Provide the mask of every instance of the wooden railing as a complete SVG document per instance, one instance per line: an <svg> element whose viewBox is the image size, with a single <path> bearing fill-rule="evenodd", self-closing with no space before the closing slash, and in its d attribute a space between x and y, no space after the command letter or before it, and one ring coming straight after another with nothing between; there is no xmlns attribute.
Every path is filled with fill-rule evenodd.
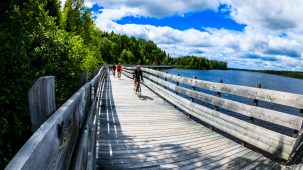
<svg viewBox="0 0 303 170"><path fill-rule="evenodd" d="M94 109L97 101L96 97L103 87L103 81L106 75L106 68L102 67L94 78L83 86L67 101L44 123L40 127L29 139L11 161L6 168L7 170L24 169L94 169L95 148L96 128L96 117Z"/></svg>
<svg viewBox="0 0 303 170"><path fill-rule="evenodd" d="M287 161L289 164L299 162L302 158L302 135L303 137L302 127L303 117L289 114L278 111L246 104L231 100L222 98L219 95L215 96L200 92L195 90L197 87L216 92L218 94L224 93L253 99L255 101L260 100L273 103L294 107L301 111L303 107L303 95L289 93L265 89L235 85L221 83L217 83L190 78L169 74L159 71L146 68L142 68L145 77L144 84L168 101L180 109L202 121L235 137L241 140ZM209 108L192 101L196 99L213 105L217 108L221 108L235 112L253 119L257 119L288 128L298 132L296 136L288 136L272 129L268 129L253 123L252 121L245 121L227 114ZM124 73L131 78L134 68L126 67ZM189 85L192 89L186 88L179 85L179 83ZM181 93L189 98L188 99L180 96ZM168 80L176 82L175 84L168 81Z"/></svg>

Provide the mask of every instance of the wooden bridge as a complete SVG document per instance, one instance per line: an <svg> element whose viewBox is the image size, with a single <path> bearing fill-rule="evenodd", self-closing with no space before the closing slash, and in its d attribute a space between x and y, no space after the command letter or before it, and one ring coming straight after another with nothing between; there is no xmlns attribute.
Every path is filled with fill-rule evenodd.
<svg viewBox="0 0 303 170"><path fill-rule="evenodd" d="M5 169L162 169L302 169L302 127L303 119L301 115L303 106L303 96L301 95L257 88L210 82L169 74L151 69L143 68L145 78L142 87L142 93L139 97L133 91L132 68L124 68L124 74L121 78L113 77L106 68L102 67L94 79L87 83L48 119L40 127L16 155ZM265 108L258 106L259 101L282 105L293 108L297 108L297 113L289 114L273 109ZM224 98L223 94L229 94L251 99L254 104L250 105ZM197 88L201 88L214 92L214 95L203 93ZM224 110L231 111L243 116L227 115ZM212 108L203 106L202 102L211 104ZM271 124L273 128L263 127L266 123Z"/></svg>

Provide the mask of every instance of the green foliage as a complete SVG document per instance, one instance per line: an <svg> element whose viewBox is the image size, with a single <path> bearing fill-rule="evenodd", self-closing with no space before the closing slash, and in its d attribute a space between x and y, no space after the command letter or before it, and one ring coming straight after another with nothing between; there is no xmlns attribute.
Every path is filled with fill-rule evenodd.
<svg viewBox="0 0 303 170"><path fill-rule="evenodd" d="M115 63L119 62L129 64L162 64L164 59L167 58L166 53L162 50L155 44L151 41L147 41L143 39L137 39L133 37L128 37L123 35L116 34L112 32L110 33L99 33L100 39L100 50L103 56L104 61L108 63Z"/></svg>
<svg viewBox="0 0 303 170"><path fill-rule="evenodd" d="M189 69L227 69L227 63L225 62L213 60L209 60L205 58L193 56L187 56L185 57L169 59L169 58L164 59L165 62L168 62L170 59L170 64L174 65L177 67Z"/></svg>
<svg viewBox="0 0 303 170"><path fill-rule="evenodd" d="M103 61L98 47L96 47L95 42L84 43L85 38L90 41L89 34L84 38L83 30L86 23L81 23L79 28L77 28L77 32L68 32L58 27L58 20L60 15L56 12L61 8L57 8L58 1L43 1L29 0L25 2L13 1L7 2L5 7L8 12L1 13L1 17L6 16L7 18L0 21L0 50L1 54L0 65L0 127L0 169L3 169L32 133L28 107L27 92L35 81L42 76L51 75L55 76L56 82L56 102L58 106L62 105L79 87L79 74L84 71L90 72L98 67ZM90 38L96 40L96 37Z"/></svg>
<svg viewBox="0 0 303 170"><path fill-rule="evenodd" d="M131 51L124 49L121 54L119 59L117 60L121 63L129 63L133 64L136 63L133 53Z"/></svg>
<svg viewBox="0 0 303 170"><path fill-rule="evenodd" d="M59 0L46 0L45 2L45 4L46 2L45 9L48 13L48 15L54 17L57 24L58 25L59 25L61 16L61 12L60 7L61 9L60 2Z"/></svg>
<svg viewBox="0 0 303 170"><path fill-rule="evenodd" d="M84 4L84 0L66 0L64 10L62 16L62 23L61 21L62 26L65 30L69 32L74 32L79 33L81 32L82 18L81 20L82 15L81 10L83 10L84 9L83 4Z"/></svg>

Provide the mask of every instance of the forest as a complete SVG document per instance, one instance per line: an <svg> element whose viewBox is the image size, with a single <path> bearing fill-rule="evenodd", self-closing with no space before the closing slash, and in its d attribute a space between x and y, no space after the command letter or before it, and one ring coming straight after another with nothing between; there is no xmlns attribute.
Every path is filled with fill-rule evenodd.
<svg viewBox="0 0 303 170"><path fill-rule="evenodd" d="M295 78L299 79L303 79L303 72L293 71L283 71L267 70L260 70L262 71L257 71L260 72L265 73L278 75L282 76Z"/></svg>
<svg viewBox="0 0 303 170"><path fill-rule="evenodd" d="M180 68L191 69L198 69L202 70L215 69L219 69L223 70L227 69L227 63L222 61L210 60L209 60L205 58L193 56L184 56L186 57L176 58L170 58L169 64L170 62L170 64Z"/></svg>
<svg viewBox="0 0 303 170"><path fill-rule="evenodd" d="M84 0L67 0L63 8L61 8L59 0L0 0L0 50L1 54L0 65L0 158L0 169L4 168L10 160L32 134L29 113L27 97L27 93L31 86L39 77L49 75L55 76L56 92L56 102L57 108L73 94L79 87L79 76L82 72L86 72L90 73L98 68L102 64L122 62L126 64L155 64L176 65L176 67L202 69L225 69L228 65L223 62L209 60L192 56L174 59L167 54L157 46L154 42L142 39L117 34L113 32L107 33L95 27L92 11L84 6Z"/></svg>
<svg viewBox="0 0 303 170"><path fill-rule="evenodd" d="M228 68L228 70L239 70L244 71L257 72L271 74L278 75L286 77L296 78L299 79L303 79L303 72L297 71L286 71L280 70L282 71L278 70L258 70L242 69L232 68Z"/></svg>

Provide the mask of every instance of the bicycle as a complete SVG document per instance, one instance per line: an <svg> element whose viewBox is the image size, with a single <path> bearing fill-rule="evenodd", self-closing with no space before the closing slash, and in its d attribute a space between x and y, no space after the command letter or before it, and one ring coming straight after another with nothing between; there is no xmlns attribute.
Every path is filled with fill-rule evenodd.
<svg viewBox="0 0 303 170"><path fill-rule="evenodd" d="M121 72L123 71L118 71L118 78L121 78Z"/></svg>
<svg viewBox="0 0 303 170"><path fill-rule="evenodd" d="M140 87L141 81L140 80L138 81L136 81L134 89L134 91L136 95L141 96L141 85ZM143 81L142 80L142 82L143 82Z"/></svg>

